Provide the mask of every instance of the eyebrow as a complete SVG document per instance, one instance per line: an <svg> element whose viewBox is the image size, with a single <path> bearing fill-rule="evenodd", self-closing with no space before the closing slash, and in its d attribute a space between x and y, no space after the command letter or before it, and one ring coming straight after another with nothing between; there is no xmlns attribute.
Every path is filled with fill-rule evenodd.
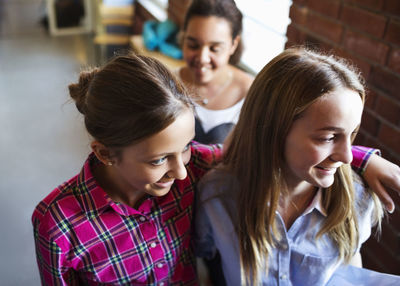
<svg viewBox="0 0 400 286"><path fill-rule="evenodd" d="M215 45L224 45L224 42L222 41L212 41L214 42L210 42L210 44ZM185 37L187 38L187 40L194 42L196 42L197 44L198 40L196 38L189 36Z"/></svg>
<svg viewBox="0 0 400 286"><path fill-rule="evenodd" d="M327 131L340 132L344 132L344 129L339 127L331 126L326 126L328 127L324 127L316 130L319 131ZM358 125L354 131L351 133L357 133L359 131L360 125Z"/></svg>
<svg viewBox="0 0 400 286"><path fill-rule="evenodd" d="M174 153L160 153L162 154L158 154L150 157L153 157L151 158L162 157L167 156L172 154ZM185 146L185 147L191 143L194 139L194 135Z"/></svg>
<svg viewBox="0 0 400 286"><path fill-rule="evenodd" d="M328 127L324 127L316 130L319 131L336 131L336 132L340 131L344 131L344 129L342 128L337 127L333 126L326 126Z"/></svg>

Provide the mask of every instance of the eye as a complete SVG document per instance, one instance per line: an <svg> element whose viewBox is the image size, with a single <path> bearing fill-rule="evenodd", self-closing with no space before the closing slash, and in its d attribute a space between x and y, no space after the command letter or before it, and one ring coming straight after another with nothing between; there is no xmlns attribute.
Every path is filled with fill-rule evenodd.
<svg viewBox="0 0 400 286"><path fill-rule="evenodd" d="M162 157L162 158L152 161L150 163L155 166L159 166L163 164L166 160L167 159L166 157Z"/></svg>
<svg viewBox="0 0 400 286"><path fill-rule="evenodd" d="M329 136L325 137L319 139L319 141L328 143L333 141L337 138L336 137L334 134L333 136Z"/></svg>
<svg viewBox="0 0 400 286"><path fill-rule="evenodd" d="M195 50L199 48L199 45L195 43L190 42L186 44L187 48L192 49L190 50Z"/></svg>
<svg viewBox="0 0 400 286"><path fill-rule="evenodd" d="M187 152L189 150L190 150L191 143L188 143L183 150L182 153Z"/></svg>
<svg viewBox="0 0 400 286"><path fill-rule="evenodd" d="M217 53L221 51L221 47L217 46L212 46L210 49L211 51Z"/></svg>

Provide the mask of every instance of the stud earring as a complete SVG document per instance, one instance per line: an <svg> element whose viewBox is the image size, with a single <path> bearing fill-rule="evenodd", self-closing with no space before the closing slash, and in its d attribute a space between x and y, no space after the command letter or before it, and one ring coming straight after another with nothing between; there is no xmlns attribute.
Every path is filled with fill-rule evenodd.
<svg viewBox="0 0 400 286"><path fill-rule="evenodd" d="M114 163L110 161L108 162L107 163L108 166L112 166L113 164Z"/></svg>

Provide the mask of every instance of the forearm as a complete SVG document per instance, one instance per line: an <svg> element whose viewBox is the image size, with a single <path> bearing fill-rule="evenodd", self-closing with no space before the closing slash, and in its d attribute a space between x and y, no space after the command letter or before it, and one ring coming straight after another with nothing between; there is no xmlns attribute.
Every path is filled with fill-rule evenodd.
<svg viewBox="0 0 400 286"><path fill-rule="evenodd" d="M359 175L363 176L368 164L371 157L371 155L376 154L380 155L380 151L377 149L361 146L352 146L353 162L352 160L351 165L354 171L356 171Z"/></svg>

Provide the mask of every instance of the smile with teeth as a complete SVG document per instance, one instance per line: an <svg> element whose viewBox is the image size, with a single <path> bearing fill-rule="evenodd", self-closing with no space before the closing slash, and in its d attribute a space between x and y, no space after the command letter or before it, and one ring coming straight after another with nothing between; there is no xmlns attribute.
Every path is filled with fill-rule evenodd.
<svg viewBox="0 0 400 286"><path fill-rule="evenodd" d="M174 180L170 180L168 181L161 181L154 183L154 185L160 188L166 188L171 187L174 182Z"/></svg>
<svg viewBox="0 0 400 286"><path fill-rule="evenodd" d="M317 166L315 167L326 172L332 173L336 172L337 167L327 167Z"/></svg>

